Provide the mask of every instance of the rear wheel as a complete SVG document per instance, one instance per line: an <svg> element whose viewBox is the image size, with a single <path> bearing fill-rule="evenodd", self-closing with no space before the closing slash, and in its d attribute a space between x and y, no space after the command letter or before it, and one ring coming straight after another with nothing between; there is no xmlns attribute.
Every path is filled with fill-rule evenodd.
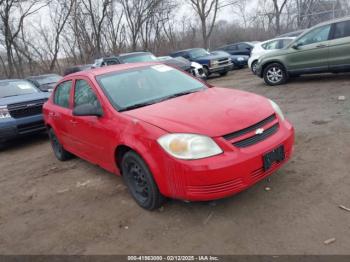
<svg viewBox="0 0 350 262"><path fill-rule="evenodd" d="M122 172L124 180L131 194L139 206L148 210L153 210L159 208L163 203L165 199L161 194L155 182L151 173L146 164L140 156L132 151L128 151L123 157L121 165L122 167Z"/></svg>
<svg viewBox="0 0 350 262"><path fill-rule="evenodd" d="M265 69L263 74L264 80L267 85L274 86L283 84L287 82L288 78L287 74L284 68L281 64L277 63L273 63L273 64L268 65Z"/></svg>
<svg viewBox="0 0 350 262"><path fill-rule="evenodd" d="M70 159L74 156L72 154L65 150L61 144L60 143L57 137L52 128L48 132L51 143L52 148L57 159L61 161L65 161Z"/></svg>

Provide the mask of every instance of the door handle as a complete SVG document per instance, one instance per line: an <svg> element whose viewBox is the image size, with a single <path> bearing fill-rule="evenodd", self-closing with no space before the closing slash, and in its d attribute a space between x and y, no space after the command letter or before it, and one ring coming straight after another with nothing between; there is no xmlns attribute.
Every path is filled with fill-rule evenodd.
<svg viewBox="0 0 350 262"><path fill-rule="evenodd" d="M328 47L328 45L322 44L315 46L318 48L323 48Z"/></svg>
<svg viewBox="0 0 350 262"><path fill-rule="evenodd" d="M72 120L70 120L70 123L74 125L75 125L79 122Z"/></svg>

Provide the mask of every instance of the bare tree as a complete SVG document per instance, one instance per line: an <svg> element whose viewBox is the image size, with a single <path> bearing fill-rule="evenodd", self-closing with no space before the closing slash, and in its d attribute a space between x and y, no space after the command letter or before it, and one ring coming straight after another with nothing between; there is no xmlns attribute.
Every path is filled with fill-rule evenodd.
<svg viewBox="0 0 350 262"><path fill-rule="evenodd" d="M137 48L137 44L139 39L143 24L152 17L156 9L163 0L119 0L119 2L123 8L128 27L130 36L131 44L131 48L134 52Z"/></svg>
<svg viewBox="0 0 350 262"><path fill-rule="evenodd" d="M49 68L50 71L53 71L56 63L60 47L60 38L64 28L72 11L73 7L74 4L76 0L69 0L65 1L55 0L50 3L50 11L52 15L53 13L52 22L54 30L54 46L52 50L50 50L52 55L52 56Z"/></svg>
<svg viewBox="0 0 350 262"><path fill-rule="evenodd" d="M213 30L217 17L218 10L219 8L219 0L190 0L191 5L193 9L197 14L199 17L201 23L202 37L204 48L209 48L209 40Z"/></svg>
<svg viewBox="0 0 350 262"><path fill-rule="evenodd" d="M1 32L3 35L5 44L6 52L8 67L8 77L13 77L15 72L14 55L14 45L15 41L22 29L25 18L35 13L46 5L46 3L41 3L41 0L7 0L1 2L0 9L0 17L2 25ZM19 14L19 18L15 17L18 12Z"/></svg>
<svg viewBox="0 0 350 262"><path fill-rule="evenodd" d="M278 35L281 33L281 15L288 1L289 0L281 0L283 1L276 0L272 0L274 9L274 13L273 13L275 20L275 34ZM281 4L278 3L281 2Z"/></svg>
<svg viewBox="0 0 350 262"><path fill-rule="evenodd" d="M111 0L101 0L103 1L95 0L83 0L82 3L86 10L89 18L91 27L92 27L94 39L95 41L95 56L99 56L103 53L101 52L102 46L101 41L102 37L102 33L103 23L107 15L107 11L112 2Z"/></svg>

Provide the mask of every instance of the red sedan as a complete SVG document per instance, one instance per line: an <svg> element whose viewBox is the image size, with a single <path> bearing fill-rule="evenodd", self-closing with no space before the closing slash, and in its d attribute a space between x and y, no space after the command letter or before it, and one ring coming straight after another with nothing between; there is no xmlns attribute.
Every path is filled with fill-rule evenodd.
<svg viewBox="0 0 350 262"><path fill-rule="evenodd" d="M54 153L59 160L67 160L74 154L115 174L122 175L132 196L141 207L151 210L159 207L166 197L192 201L203 201L221 198L235 194L251 186L280 168L290 157L293 151L294 131L292 126L284 117L278 105L272 101L258 95L237 90L214 87L200 81L174 68L159 64L145 63L141 64L127 64L107 67L71 74L59 82L49 100L44 106L44 116Z"/></svg>

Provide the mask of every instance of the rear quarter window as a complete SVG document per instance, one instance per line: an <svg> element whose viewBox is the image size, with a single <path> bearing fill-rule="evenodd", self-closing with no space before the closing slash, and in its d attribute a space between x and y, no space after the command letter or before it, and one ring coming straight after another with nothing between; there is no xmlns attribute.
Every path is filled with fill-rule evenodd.
<svg viewBox="0 0 350 262"><path fill-rule="evenodd" d="M350 19L349 21L339 22L340 23L335 23L334 28L333 39L336 39L348 37L350 36Z"/></svg>

